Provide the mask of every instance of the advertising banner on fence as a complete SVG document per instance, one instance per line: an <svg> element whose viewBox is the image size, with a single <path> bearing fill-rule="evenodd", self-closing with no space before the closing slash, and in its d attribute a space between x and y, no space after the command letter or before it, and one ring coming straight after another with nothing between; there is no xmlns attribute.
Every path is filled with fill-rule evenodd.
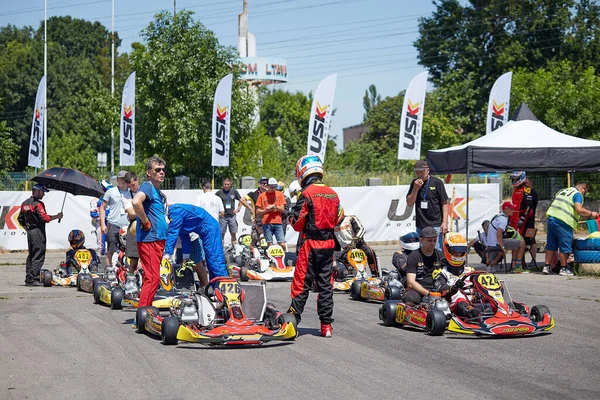
<svg viewBox="0 0 600 400"><path fill-rule="evenodd" d="M311 115L309 121L309 128L307 148L307 154L310 155L314 154L318 155L323 162L325 161L325 156L332 111L337 78L337 74L332 74L321 81L315 93L311 109Z"/></svg>
<svg viewBox="0 0 600 400"><path fill-rule="evenodd" d="M30 142L28 160L28 166L32 166L37 168L41 168L42 164L44 129L44 121L46 109L45 100L45 75L39 83L36 98L33 116Z"/></svg>
<svg viewBox="0 0 600 400"><path fill-rule="evenodd" d="M427 80L428 72L423 72L412 79L405 93L401 117L398 154L398 160L419 160L421 151L421 139Z"/></svg>
<svg viewBox="0 0 600 400"><path fill-rule="evenodd" d="M357 215L366 230L365 238L366 242L378 242L397 241L402 230L406 228L415 228L414 209L406 207L406 197L409 185L396 186L354 187L334 188L339 195L346 214ZM451 210L455 224L452 229L465 234L466 206L469 202L469 238L476 237L477 230L485 219L489 219L498 213L500 199L498 184L478 184L470 185L470 197L466 200L466 184L445 185L449 196L455 186L456 191ZM64 218L60 224L55 221L51 222L48 229L48 249L63 249L68 247L67 236L71 229L82 229L86 236L86 246L95 248L96 239L89 212L90 197L66 195ZM27 250L26 232L18 225L17 218L21 203L30 196L30 192L0 192L0 249L11 250ZM202 190L165 190L168 204L177 203L195 204ZM43 199L49 214L56 214L59 210L64 196L63 192L50 191ZM238 236L250 233L252 223L250 211L243 207L243 212L237 214L238 224ZM297 239L297 233L288 226L286 241L295 246ZM242 196L251 191L238 189ZM229 235L225 235L227 245L229 242Z"/></svg>
<svg viewBox="0 0 600 400"><path fill-rule="evenodd" d="M135 165L135 82L136 72L134 71L128 78L124 86L122 98L122 102L120 126L120 166L131 166Z"/></svg>
<svg viewBox="0 0 600 400"><path fill-rule="evenodd" d="M230 125L231 111L232 74L229 74L220 81L216 89L213 107L212 138L212 166L229 166Z"/></svg>
<svg viewBox="0 0 600 400"><path fill-rule="evenodd" d="M512 72L507 72L498 78L494 84L490 93L487 116L486 129L486 135L501 127L507 123L509 118L510 95L511 89Z"/></svg>

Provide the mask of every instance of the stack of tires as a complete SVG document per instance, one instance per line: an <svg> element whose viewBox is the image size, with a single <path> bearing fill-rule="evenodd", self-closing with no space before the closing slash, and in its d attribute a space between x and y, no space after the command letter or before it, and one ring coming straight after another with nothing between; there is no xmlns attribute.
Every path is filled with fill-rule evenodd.
<svg viewBox="0 0 600 400"><path fill-rule="evenodd" d="M576 263L592 264L596 264L600 263L600 238L590 238L588 239L580 239L575 241L574 259Z"/></svg>

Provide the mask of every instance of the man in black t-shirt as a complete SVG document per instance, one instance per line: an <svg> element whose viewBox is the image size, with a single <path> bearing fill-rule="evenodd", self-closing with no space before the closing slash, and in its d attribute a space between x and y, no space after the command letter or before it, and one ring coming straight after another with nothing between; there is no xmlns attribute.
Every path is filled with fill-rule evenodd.
<svg viewBox="0 0 600 400"><path fill-rule="evenodd" d="M408 256L406 269L407 275L407 290L403 295L402 300L407 303L420 304L423 297L429 295L429 292L434 289L434 282L432 274L434 270L440 268L440 264L444 257L443 253L435 248L438 233L433 227L424 227L421 231L420 236L421 248L413 251Z"/></svg>
<svg viewBox="0 0 600 400"><path fill-rule="evenodd" d="M261 177L258 183L258 187L256 191L249 192L245 197L248 204L250 205L253 219L253 224L251 233L252 241L252 246L255 246L263 232L262 223L262 215L256 215L256 203L258 198L261 193L265 192L268 185L268 177Z"/></svg>
<svg viewBox="0 0 600 400"><path fill-rule="evenodd" d="M407 197L407 207L415 206L417 234L425 227L433 227L438 233L437 249L441 250L443 235L448 232L448 196L443 181L429 174L430 171L427 162L423 160L418 160L415 165L416 178L411 182Z"/></svg>
<svg viewBox="0 0 600 400"><path fill-rule="evenodd" d="M252 209L245 199L241 197L239 193L236 189L231 187L231 181L229 178L225 178L222 189L216 192L216 196L222 200L224 209L224 214L219 219L220 226L223 240L227 229L229 229L231 236L231 242L232 244L236 242L236 237L238 225L236 215L240 210L242 205L243 205L252 211ZM235 204L236 199L238 202L237 208Z"/></svg>

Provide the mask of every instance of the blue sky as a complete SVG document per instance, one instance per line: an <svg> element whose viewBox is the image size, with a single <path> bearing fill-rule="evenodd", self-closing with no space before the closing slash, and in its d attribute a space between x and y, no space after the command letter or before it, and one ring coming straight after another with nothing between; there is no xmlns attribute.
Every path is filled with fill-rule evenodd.
<svg viewBox="0 0 600 400"><path fill-rule="evenodd" d="M362 123L363 113L362 98L369 85L375 84L382 97L393 96L405 89L412 77L425 70L417 64L416 51L412 45L417 36L418 18L431 15L434 9L431 1L374 0L248 0L249 16L249 30L256 35L258 56L282 58L287 60L289 83L279 86L286 90L308 92L315 90L320 80L332 73L339 74L334 102L337 112L333 119L330 134L338 137L338 149L342 142L342 128ZM193 11L196 18L213 30L223 45L237 46L237 15L242 12L243 0L202 1L196 0L176 0L177 10L186 9ZM154 14L161 10L173 11L173 0L115 0L115 29L123 40L118 52L130 52L132 42L140 41L139 32L151 21ZM99 22L111 29L111 0L47 0L48 16L65 15ZM23 0L16 2L2 1L3 6L0 11L0 25L14 24L18 26L30 25L36 27L44 17L44 0Z"/></svg>

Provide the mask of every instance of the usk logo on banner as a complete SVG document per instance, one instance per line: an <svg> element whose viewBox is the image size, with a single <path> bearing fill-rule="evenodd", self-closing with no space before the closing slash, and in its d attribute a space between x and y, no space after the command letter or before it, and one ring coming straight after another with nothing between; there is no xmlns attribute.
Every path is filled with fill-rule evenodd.
<svg viewBox="0 0 600 400"><path fill-rule="evenodd" d="M508 121L508 117L510 101L511 82L512 78L512 72L507 72L498 78L494 84L490 93L487 116L486 129L486 135L505 125Z"/></svg>
<svg viewBox="0 0 600 400"><path fill-rule="evenodd" d="M120 127L120 166L131 166L135 165L135 84L136 72L134 71L128 78L123 89L121 114Z"/></svg>
<svg viewBox="0 0 600 400"><path fill-rule="evenodd" d="M232 73L221 79L216 89L213 107L212 136L212 166L229 166L230 144L230 127L231 111Z"/></svg>
<svg viewBox="0 0 600 400"><path fill-rule="evenodd" d="M421 151L421 139L427 80L428 72L423 72L412 79L405 93L401 117L398 154L398 160L419 160Z"/></svg>
<svg viewBox="0 0 600 400"><path fill-rule="evenodd" d="M312 104L310 120L309 121L309 130L307 148L307 154L310 155L314 154L319 156L323 163L325 159L326 147L330 123L337 78L337 74L332 74L322 80L317 88Z"/></svg>
<svg viewBox="0 0 600 400"><path fill-rule="evenodd" d="M42 164L43 143L44 131L44 121L46 108L45 101L45 75L39 83L36 98L35 106L33 116L30 142L28 160L28 165L38 168L41 168Z"/></svg>

